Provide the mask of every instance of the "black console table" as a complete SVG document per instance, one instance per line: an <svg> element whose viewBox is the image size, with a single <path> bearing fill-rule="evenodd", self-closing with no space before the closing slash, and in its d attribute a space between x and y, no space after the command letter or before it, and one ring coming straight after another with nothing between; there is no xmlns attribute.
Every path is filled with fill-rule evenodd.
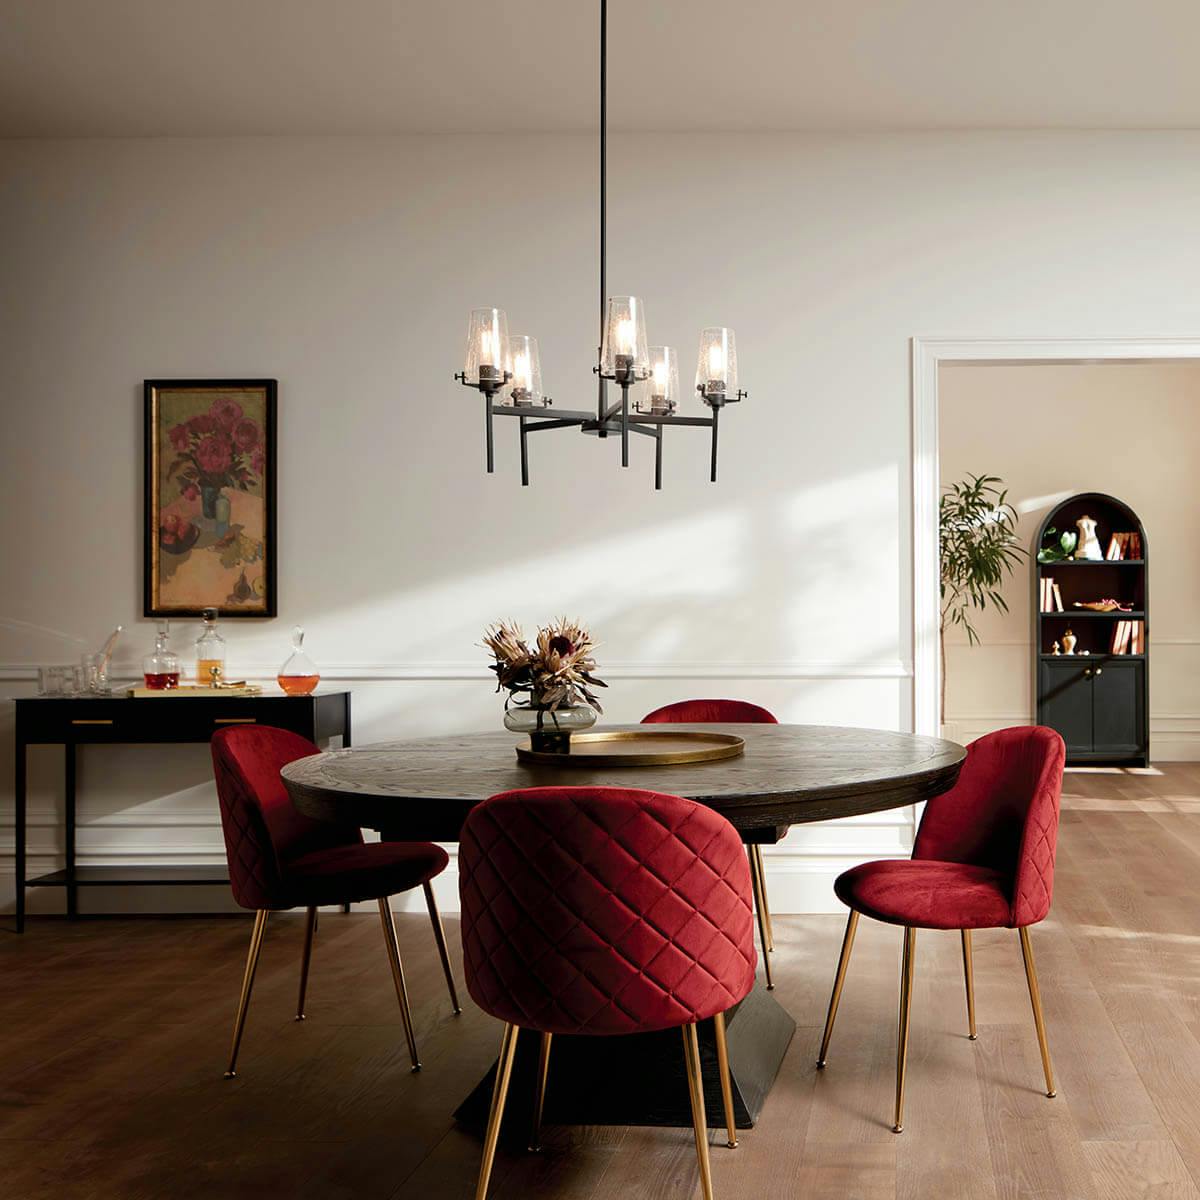
<svg viewBox="0 0 1200 1200"><path fill-rule="evenodd" d="M229 885L225 866L76 866L76 747L86 744L150 744L207 743L218 729L237 724L263 724L286 729L318 742L340 735L344 747L351 744L351 694L347 691L327 691L304 697L268 695L250 697L78 698L38 697L16 699L15 742L15 857L17 933L24 930L26 887L65 887L67 916L78 916L78 888L87 886L172 885ZM29 879L26 875L26 747L36 744L62 744L65 762L64 869Z"/></svg>

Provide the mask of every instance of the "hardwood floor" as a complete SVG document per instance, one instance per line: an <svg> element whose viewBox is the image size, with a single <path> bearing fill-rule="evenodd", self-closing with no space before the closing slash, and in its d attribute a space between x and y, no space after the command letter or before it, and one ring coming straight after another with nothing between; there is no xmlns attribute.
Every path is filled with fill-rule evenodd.
<svg viewBox="0 0 1200 1200"><path fill-rule="evenodd" d="M775 918L777 994L800 1025L757 1129L745 1131L735 1152L714 1129L711 1155L717 1200L800 1196L808 1200L1200 1200L1200 764L1173 764L1147 772L1071 772L1066 784L1054 910L1034 936L1059 1097L1046 1099L1016 933L996 930L974 937L979 1042L969 1042L957 934L918 935L905 1133L890 1133L900 931L862 920L826 1071L813 1067L844 921L838 917ZM293 1020L303 916L271 917L236 1080L221 1079L251 921L221 919L68 922L35 919L23 939L0 930L0 1195L6 1200L276 1199L463 1200L473 1195L480 1142L455 1127L449 1115L497 1053L500 1026L472 1008L453 1018L426 918L397 918L424 1071L411 1075L377 917L323 915L316 942L305 1023ZM548 1128L540 1156L500 1152L490 1194L500 1200L698 1197L691 1130Z"/></svg>

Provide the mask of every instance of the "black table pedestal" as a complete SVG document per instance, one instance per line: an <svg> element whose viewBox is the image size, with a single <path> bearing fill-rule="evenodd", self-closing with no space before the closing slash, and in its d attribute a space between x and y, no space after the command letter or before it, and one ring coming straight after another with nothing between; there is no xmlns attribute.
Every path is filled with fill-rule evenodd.
<svg viewBox="0 0 1200 1200"><path fill-rule="evenodd" d="M635 1125L692 1127L692 1122L681 1031L673 1030L617 1037L554 1036L542 1124ZM760 985L725 1016L737 1127L751 1129L758 1117L797 1025L770 992ZM529 1139L539 1036L530 1030L520 1033L501 1135L506 1144L525 1146ZM712 1022L707 1020L698 1026L708 1126L721 1129L725 1123ZM454 1114L465 1127L482 1134L490 1107L495 1073L494 1065Z"/></svg>

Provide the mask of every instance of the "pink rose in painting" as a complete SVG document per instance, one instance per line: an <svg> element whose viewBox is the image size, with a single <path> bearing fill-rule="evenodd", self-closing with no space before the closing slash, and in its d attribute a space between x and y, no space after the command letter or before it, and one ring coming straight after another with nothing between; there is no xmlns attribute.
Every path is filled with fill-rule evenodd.
<svg viewBox="0 0 1200 1200"><path fill-rule="evenodd" d="M214 402L210 410L211 416L224 428L228 429L234 426L244 416L242 407L235 401L226 396Z"/></svg>
<svg viewBox="0 0 1200 1200"><path fill-rule="evenodd" d="M211 415L207 414L203 414L193 417L188 423L188 428L191 432L201 436L214 432L217 428L217 423Z"/></svg>
<svg viewBox="0 0 1200 1200"><path fill-rule="evenodd" d="M249 450L256 446L259 440L259 431L257 423L249 419L242 419L235 426L233 432L233 439L238 448L244 451Z"/></svg>
<svg viewBox="0 0 1200 1200"><path fill-rule="evenodd" d="M189 441L189 432L188 427L184 424L177 424L170 429L168 436L173 447L177 452L181 452L187 449Z"/></svg>
<svg viewBox="0 0 1200 1200"><path fill-rule="evenodd" d="M229 469L232 459L232 448L228 440L223 436L215 435L203 439L196 448L195 455L197 463L202 471L210 475L221 475Z"/></svg>
<svg viewBox="0 0 1200 1200"><path fill-rule="evenodd" d="M251 457L251 468L255 474L262 475L264 468L264 456L262 448L255 449Z"/></svg>
<svg viewBox="0 0 1200 1200"><path fill-rule="evenodd" d="M182 488L181 493L183 497L189 500L194 500L198 498L199 492L197 488L194 484L188 483Z"/></svg>

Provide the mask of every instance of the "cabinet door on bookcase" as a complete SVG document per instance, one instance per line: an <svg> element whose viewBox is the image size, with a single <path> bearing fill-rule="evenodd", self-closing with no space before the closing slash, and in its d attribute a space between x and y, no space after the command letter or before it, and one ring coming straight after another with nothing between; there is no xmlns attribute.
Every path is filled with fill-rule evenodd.
<svg viewBox="0 0 1200 1200"><path fill-rule="evenodd" d="M1084 661L1065 656L1062 661L1042 661L1040 665L1040 701L1039 722L1057 731L1064 739L1068 755L1090 754L1093 749L1093 708L1091 667Z"/></svg>
<svg viewBox="0 0 1200 1200"><path fill-rule="evenodd" d="M1144 736L1145 725L1143 676L1145 661L1123 661L1118 657L1109 659L1097 666L1093 676L1093 735L1095 751L1117 758L1138 757L1145 753Z"/></svg>

